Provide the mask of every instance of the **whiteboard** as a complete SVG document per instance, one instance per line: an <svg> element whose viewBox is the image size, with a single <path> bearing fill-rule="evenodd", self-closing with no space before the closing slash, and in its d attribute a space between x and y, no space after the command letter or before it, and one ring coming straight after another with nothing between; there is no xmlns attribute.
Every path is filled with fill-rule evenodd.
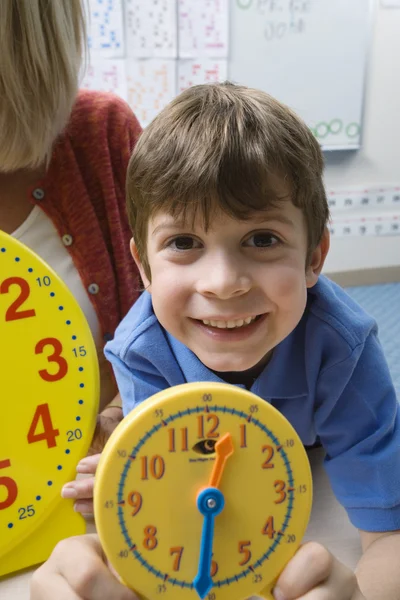
<svg viewBox="0 0 400 600"><path fill-rule="evenodd" d="M291 107L310 126L324 150L347 149L358 149L361 143L364 83L368 51L371 40L372 2L368 0L231 0L229 78L238 83L264 90Z"/></svg>

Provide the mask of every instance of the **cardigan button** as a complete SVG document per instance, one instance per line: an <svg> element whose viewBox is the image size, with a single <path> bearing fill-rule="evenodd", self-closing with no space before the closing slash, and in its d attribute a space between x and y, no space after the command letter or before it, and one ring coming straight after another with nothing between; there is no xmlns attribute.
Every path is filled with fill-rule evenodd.
<svg viewBox="0 0 400 600"><path fill-rule="evenodd" d="M66 234L62 236L62 241L65 247L66 246L71 246L73 242L73 238L70 234Z"/></svg>
<svg viewBox="0 0 400 600"><path fill-rule="evenodd" d="M99 292L100 288L99 287L96 283L93 283L88 286L88 290L90 294L95 295Z"/></svg>
<svg viewBox="0 0 400 600"><path fill-rule="evenodd" d="M37 200L41 200L44 198L45 194L44 190L41 188L35 188L32 193L33 197Z"/></svg>

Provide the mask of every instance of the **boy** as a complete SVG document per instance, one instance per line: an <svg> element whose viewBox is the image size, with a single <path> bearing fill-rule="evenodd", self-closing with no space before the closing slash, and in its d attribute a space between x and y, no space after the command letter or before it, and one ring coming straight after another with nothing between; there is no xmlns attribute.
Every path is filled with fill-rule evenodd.
<svg viewBox="0 0 400 600"><path fill-rule="evenodd" d="M359 585L367 600L399 598L400 569L390 561L400 554L400 429L396 396L377 337L375 323L343 291L320 274L329 248L327 203L322 180L323 159L317 142L302 121L284 106L262 92L228 84L197 86L181 94L154 120L141 137L130 162L127 181L128 212L133 233L130 250L138 266L146 289L118 328L114 340L108 343L105 353L113 365L123 402L124 413L162 389L189 381L224 381L250 389L280 410L292 423L306 446L320 441L326 450L326 467L336 496L345 507L353 524L360 529L364 554L358 569ZM293 587L289 598L348 598L337 589L334 596L303 595L308 589L319 590L320 581L310 581L307 589Z"/></svg>

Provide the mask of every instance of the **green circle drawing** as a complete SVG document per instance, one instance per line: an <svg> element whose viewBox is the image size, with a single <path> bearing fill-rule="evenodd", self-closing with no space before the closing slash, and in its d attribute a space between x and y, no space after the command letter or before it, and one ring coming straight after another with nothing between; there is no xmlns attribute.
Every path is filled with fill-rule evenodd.
<svg viewBox="0 0 400 600"><path fill-rule="evenodd" d="M354 122L351 123L346 126L346 133L349 138L355 138L359 135L360 131L360 126L358 123Z"/></svg>
<svg viewBox="0 0 400 600"><path fill-rule="evenodd" d="M242 9L248 9L252 5L253 1L254 0L236 0L237 6Z"/></svg>
<svg viewBox="0 0 400 600"><path fill-rule="evenodd" d="M341 119L338 118L334 118L329 124L329 132L332 134L336 135L338 134L342 131L343 127L343 123Z"/></svg>
<svg viewBox="0 0 400 600"><path fill-rule="evenodd" d="M324 122L321 122L316 125L316 136L319 138L325 138L328 134L330 130L328 124Z"/></svg>

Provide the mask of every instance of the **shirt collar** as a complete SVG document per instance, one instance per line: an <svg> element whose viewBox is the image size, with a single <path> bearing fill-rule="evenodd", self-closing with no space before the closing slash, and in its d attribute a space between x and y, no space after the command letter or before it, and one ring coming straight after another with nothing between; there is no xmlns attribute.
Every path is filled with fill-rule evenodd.
<svg viewBox="0 0 400 600"><path fill-rule="evenodd" d="M255 381L251 388L252 392L265 399L284 399L300 397L308 394L308 387L305 367L304 344L304 334L305 320L303 319L291 334L286 338L275 348L271 359L266 367ZM193 352L166 331L167 338L186 382L195 382L204 381L225 383L224 381L202 363ZM236 386L246 389L241 383Z"/></svg>

